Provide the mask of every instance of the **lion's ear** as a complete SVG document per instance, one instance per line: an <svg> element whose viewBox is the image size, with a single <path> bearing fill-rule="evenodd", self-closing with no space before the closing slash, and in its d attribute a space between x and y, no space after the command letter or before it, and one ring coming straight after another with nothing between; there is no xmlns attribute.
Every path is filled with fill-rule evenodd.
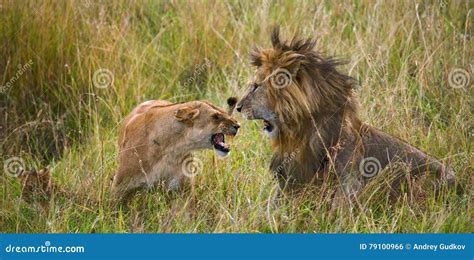
<svg viewBox="0 0 474 260"><path fill-rule="evenodd" d="M296 63L292 63L289 67L288 65L287 70L292 74L290 75L294 78L296 78L300 68L301 63L299 62L294 62Z"/></svg>
<svg viewBox="0 0 474 260"><path fill-rule="evenodd" d="M296 77L300 69L302 63L305 57L304 55L298 53L294 53L293 51L293 53L285 55L285 56L281 62L286 65L283 68L290 72L293 77Z"/></svg>
<svg viewBox="0 0 474 260"><path fill-rule="evenodd" d="M193 120L198 116L200 112L199 109L197 109L189 107L181 107L183 108L179 108L175 113L175 118L179 121L189 123Z"/></svg>
<svg viewBox="0 0 474 260"><path fill-rule="evenodd" d="M280 38L280 29L279 25L274 25L273 30L271 35L271 39L272 47L276 49L281 48L282 46Z"/></svg>

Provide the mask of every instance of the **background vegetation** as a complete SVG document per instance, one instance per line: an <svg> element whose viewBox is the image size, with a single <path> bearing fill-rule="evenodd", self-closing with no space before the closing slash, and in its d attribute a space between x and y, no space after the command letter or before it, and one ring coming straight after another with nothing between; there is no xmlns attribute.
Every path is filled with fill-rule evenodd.
<svg viewBox="0 0 474 260"><path fill-rule="evenodd" d="M473 1L356 1L349 3L326 1L65 1L26 1L0 0L0 105L1 162L20 157L24 168L51 166L54 180L65 189L77 194L76 199L56 198L47 213L22 201L18 182L5 172L0 177L0 232L472 232L473 138L472 96L473 44ZM347 58L349 64L340 69L359 80L358 94L362 103L361 117L364 121L406 140L447 163L455 170L466 193L459 195L449 191L439 201L430 196L421 204L411 202L408 195L396 201L388 200L385 191L370 186L363 203L353 208L331 208L331 201L320 191L301 198L276 197L277 184L267 169L271 155L267 138L263 137L261 123L240 120L243 126L238 137L233 140L233 153L225 160L218 160L211 151L197 154L205 167L193 180L193 188L179 196L171 197L157 190L137 196L128 209L110 207L108 192L116 165L116 127L134 106L148 99L166 99L172 101L206 99L224 107L227 96L240 96L253 70L249 65L247 53L253 45L269 46L269 33L273 24L281 24L284 36L290 37L296 34L319 37L318 49L323 53ZM449 84L448 76L455 68L467 72L468 82L460 87ZM99 72L111 72L113 83L96 86L93 76Z"/></svg>

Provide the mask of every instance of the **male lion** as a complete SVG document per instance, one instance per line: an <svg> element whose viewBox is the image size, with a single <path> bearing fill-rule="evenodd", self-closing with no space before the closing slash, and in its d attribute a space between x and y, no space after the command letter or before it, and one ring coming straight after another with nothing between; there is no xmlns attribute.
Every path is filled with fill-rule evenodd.
<svg viewBox="0 0 474 260"><path fill-rule="evenodd" d="M206 101L195 101L184 103L175 103L159 100L153 100L142 103L131 112L125 119L119 132L119 168L113 180L113 191L118 198L123 198L132 191L144 187L150 187L158 182L162 183L167 190L178 190L193 172L193 167L199 167L198 162L193 160L192 151L213 148L219 156L225 157L230 152L230 146L225 143L225 135L235 136L240 126L229 114Z"/></svg>
<svg viewBox="0 0 474 260"><path fill-rule="evenodd" d="M316 43L314 39L294 39L289 42L281 41L278 26L271 35L272 48L266 49L254 48L251 53L251 62L256 68L256 73L247 90L235 108L250 120L263 120L265 130L271 139L274 152L270 167L282 186L293 191L302 184L321 184L330 171L335 173L346 195L354 195L385 167L395 161L409 167L412 176L419 176L420 173L431 172L436 174L436 183L443 181L452 184L455 178L454 174L437 160L405 142L361 122L357 115L358 102L354 92L355 80L335 69L341 63L338 59L323 57L314 49ZM288 158L288 154L292 154L292 158Z"/></svg>

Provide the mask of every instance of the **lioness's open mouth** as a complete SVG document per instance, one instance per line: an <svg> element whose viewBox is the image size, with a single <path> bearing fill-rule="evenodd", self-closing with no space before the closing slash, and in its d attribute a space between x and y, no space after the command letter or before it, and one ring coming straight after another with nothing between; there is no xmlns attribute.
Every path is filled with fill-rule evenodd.
<svg viewBox="0 0 474 260"><path fill-rule="evenodd" d="M216 133L218 134L213 134L211 138L211 143L212 143L214 148L217 152L218 155L224 157L230 152L230 145L226 144L225 141L225 135L222 133Z"/></svg>

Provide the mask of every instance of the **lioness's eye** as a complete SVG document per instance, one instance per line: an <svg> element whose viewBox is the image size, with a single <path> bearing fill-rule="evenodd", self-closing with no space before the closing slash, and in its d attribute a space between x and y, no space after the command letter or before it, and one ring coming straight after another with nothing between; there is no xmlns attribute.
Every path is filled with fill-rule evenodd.
<svg viewBox="0 0 474 260"><path fill-rule="evenodd" d="M217 120L221 119L221 115L217 113L216 113L212 115L212 118L216 120Z"/></svg>

